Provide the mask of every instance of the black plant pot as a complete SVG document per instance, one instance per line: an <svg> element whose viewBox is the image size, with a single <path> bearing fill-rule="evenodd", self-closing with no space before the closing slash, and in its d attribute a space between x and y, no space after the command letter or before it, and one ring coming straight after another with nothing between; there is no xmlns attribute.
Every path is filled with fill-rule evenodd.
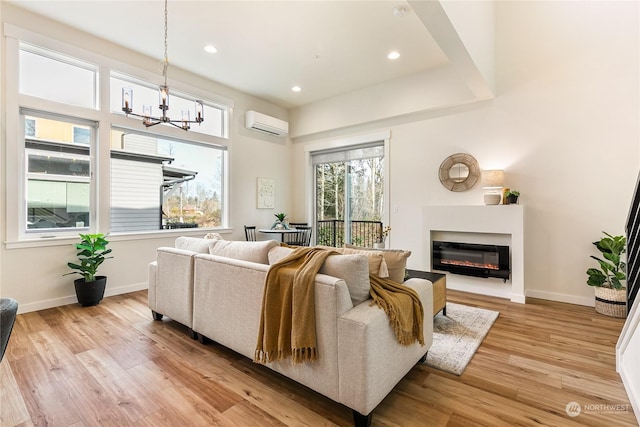
<svg viewBox="0 0 640 427"><path fill-rule="evenodd" d="M518 196L512 195L508 195L506 201L507 199L507 203L505 204L517 204L518 202Z"/></svg>
<svg viewBox="0 0 640 427"><path fill-rule="evenodd" d="M96 280L87 283L84 278L74 280L75 289L78 301L83 306L93 306L99 304L102 299L103 299L106 286L107 278L106 276L95 276Z"/></svg>

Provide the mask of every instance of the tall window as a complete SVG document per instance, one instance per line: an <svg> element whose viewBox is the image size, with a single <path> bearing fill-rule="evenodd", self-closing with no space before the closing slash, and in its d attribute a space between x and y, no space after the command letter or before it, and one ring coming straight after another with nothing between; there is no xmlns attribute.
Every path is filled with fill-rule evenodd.
<svg viewBox="0 0 640 427"><path fill-rule="evenodd" d="M222 212L224 165L225 150L220 147L167 138L157 135L114 129L111 133L111 232L117 232L185 228L210 228L222 226Z"/></svg>
<svg viewBox="0 0 640 427"><path fill-rule="evenodd" d="M203 99L205 121L200 125L193 125L189 132L179 133L174 127L161 125L147 129L135 118L125 116L121 110L122 87L135 88L135 104L158 105L158 91L155 85L110 69L110 59L92 53L90 62L81 59L85 54L73 47L53 42L63 53L31 44L32 40L41 40L25 31L18 35L30 40L17 40L18 33L6 38L8 62L18 61L18 75L9 75L7 87L17 92L10 98L19 101L15 109L8 114L7 134L18 137L9 139L7 152L16 159L7 161L7 177L19 183L8 191L6 208L13 211L7 218L11 240L74 235L79 231L124 232L156 231L187 227L212 228L225 226L224 214L228 115L232 102L216 95L211 96L214 100ZM193 96L171 90L170 114L194 109ZM107 85L108 103L99 103L99 82ZM109 73L110 79L99 79L102 70ZM106 216L98 212L110 212L110 223Z"/></svg>
<svg viewBox="0 0 640 427"><path fill-rule="evenodd" d="M26 187L25 205L26 219L26 231L36 231L85 228L90 227L90 211L91 151L95 134L95 125L49 118L23 115L25 131ZM74 139L77 128L87 137L78 142Z"/></svg>
<svg viewBox="0 0 640 427"><path fill-rule="evenodd" d="M332 150L321 151L312 153L312 162L314 166L315 183L317 240L320 245L341 246L345 243L360 245L371 246L380 235L382 227L384 196L384 146L382 142L373 143Z"/></svg>

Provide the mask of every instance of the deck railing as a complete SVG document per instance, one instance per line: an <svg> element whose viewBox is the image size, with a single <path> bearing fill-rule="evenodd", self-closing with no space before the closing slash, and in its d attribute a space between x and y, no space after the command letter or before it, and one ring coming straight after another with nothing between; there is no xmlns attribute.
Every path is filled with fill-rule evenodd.
<svg viewBox="0 0 640 427"><path fill-rule="evenodd" d="M382 232L383 226L382 221L371 221L357 220L351 221L351 242L346 242L344 234L344 220L321 220L317 222L317 244L321 245L337 247L342 247L345 243L349 243L357 246L372 247Z"/></svg>

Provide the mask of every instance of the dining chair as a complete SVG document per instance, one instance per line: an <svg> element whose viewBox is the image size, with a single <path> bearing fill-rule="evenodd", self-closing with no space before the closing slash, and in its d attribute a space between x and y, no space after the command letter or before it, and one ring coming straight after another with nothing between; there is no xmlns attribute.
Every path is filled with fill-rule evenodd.
<svg viewBox="0 0 640 427"><path fill-rule="evenodd" d="M288 233L283 235L284 242L292 246L310 246L310 242L312 233L312 226L303 226L301 225L296 227L297 232L293 233Z"/></svg>
<svg viewBox="0 0 640 427"><path fill-rule="evenodd" d="M293 228L297 228L303 226L308 226L308 223L306 222L289 222L289 226L291 226Z"/></svg>
<svg viewBox="0 0 640 427"><path fill-rule="evenodd" d="M244 228L246 241L256 241L256 226L246 226L245 224Z"/></svg>

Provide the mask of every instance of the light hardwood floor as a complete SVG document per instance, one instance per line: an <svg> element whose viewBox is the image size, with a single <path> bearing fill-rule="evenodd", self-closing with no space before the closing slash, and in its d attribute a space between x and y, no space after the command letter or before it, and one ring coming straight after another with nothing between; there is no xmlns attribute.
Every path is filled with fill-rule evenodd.
<svg viewBox="0 0 640 427"><path fill-rule="evenodd" d="M0 418L3 426L314 426L349 426L352 422L350 410L217 344L203 345L189 338L186 328L169 320L154 322L146 305L146 290L108 298L95 307L82 308L78 304L19 315L4 359L0 365ZM455 376L421 365L412 369L374 412L372 426L638 426L615 366L615 345L624 321L599 315L592 308L532 299L525 306L500 299L449 290L448 301L498 310L501 314L462 376ZM574 418L568 417L565 408L573 400L581 405L582 413Z"/></svg>

